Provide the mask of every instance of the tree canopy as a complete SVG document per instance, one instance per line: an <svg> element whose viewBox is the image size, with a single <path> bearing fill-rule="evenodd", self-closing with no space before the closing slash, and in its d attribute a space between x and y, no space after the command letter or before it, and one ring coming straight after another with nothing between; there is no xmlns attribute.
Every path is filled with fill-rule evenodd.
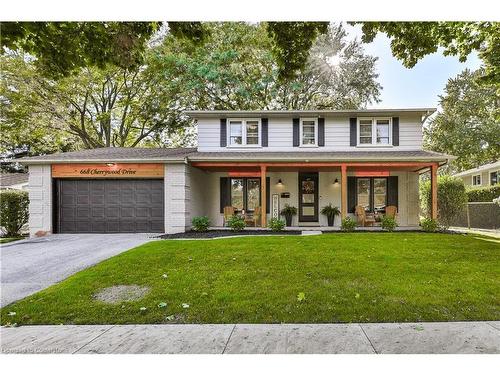
<svg viewBox="0 0 500 375"><path fill-rule="evenodd" d="M438 51L439 46L444 48L443 54L457 56L461 62L465 61L471 52L477 51L484 64L484 69L480 77L484 83L495 85L500 96L500 22L452 22L444 21L442 22L362 22L362 29L363 33L362 40L367 43L373 41L378 32L385 33L391 40L391 46L392 54L402 62L404 66L411 68L423 57Z"/></svg>
<svg viewBox="0 0 500 375"><path fill-rule="evenodd" d="M424 139L426 147L434 151L447 153L458 157L451 164L452 172L460 171L474 168L486 163L495 161L500 159L500 125L495 115L500 103L495 95L495 87L480 85L476 77L482 76L483 71L475 71L465 70L454 78L449 79L444 94L440 96L440 110L436 116L424 130Z"/></svg>

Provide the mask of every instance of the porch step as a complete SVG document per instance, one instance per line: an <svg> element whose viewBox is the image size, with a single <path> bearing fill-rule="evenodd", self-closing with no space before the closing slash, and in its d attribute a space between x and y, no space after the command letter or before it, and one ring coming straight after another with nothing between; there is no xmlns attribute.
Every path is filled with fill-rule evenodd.
<svg viewBox="0 0 500 375"><path fill-rule="evenodd" d="M307 236L308 235L318 235L322 234L322 231L316 230L303 230L301 233L301 235Z"/></svg>
<svg viewBox="0 0 500 375"><path fill-rule="evenodd" d="M320 225L320 223L318 222L300 222L299 225L299 227L319 227Z"/></svg>

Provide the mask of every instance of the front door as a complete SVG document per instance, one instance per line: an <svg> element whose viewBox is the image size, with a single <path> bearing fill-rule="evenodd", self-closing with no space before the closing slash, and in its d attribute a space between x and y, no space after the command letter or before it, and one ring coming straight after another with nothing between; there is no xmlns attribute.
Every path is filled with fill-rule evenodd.
<svg viewBox="0 0 500 375"><path fill-rule="evenodd" d="M299 172L299 222L318 222L318 172Z"/></svg>

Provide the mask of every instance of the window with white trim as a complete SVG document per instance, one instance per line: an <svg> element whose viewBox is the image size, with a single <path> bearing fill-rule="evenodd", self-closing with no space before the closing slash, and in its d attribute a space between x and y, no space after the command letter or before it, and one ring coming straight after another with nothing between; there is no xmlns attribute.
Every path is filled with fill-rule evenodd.
<svg viewBox="0 0 500 375"><path fill-rule="evenodd" d="M392 143L392 118L358 118L358 128L357 130L358 138L357 142L358 146L390 146Z"/></svg>
<svg viewBox="0 0 500 375"><path fill-rule="evenodd" d="M252 147L260 146L261 123L259 119L228 119L229 126L228 139L228 146L248 146Z"/></svg>
<svg viewBox="0 0 500 375"><path fill-rule="evenodd" d="M473 175L472 178L472 185L475 186L480 186L482 184L481 179L481 174L476 174L478 175Z"/></svg>
<svg viewBox="0 0 500 375"><path fill-rule="evenodd" d="M495 184L500 183L500 171L495 171L490 173L490 185L497 185Z"/></svg>
<svg viewBox="0 0 500 375"><path fill-rule="evenodd" d="M317 123L317 119L300 119L300 146L309 147L317 146L318 130Z"/></svg>

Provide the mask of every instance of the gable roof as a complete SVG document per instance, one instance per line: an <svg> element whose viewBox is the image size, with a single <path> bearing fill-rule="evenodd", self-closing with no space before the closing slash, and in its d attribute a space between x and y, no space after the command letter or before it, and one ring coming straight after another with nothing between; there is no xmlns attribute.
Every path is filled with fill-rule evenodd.
<svg viewBox="0 0 500 375"><path fill-rule="evenodd" d="M21 184L28 183L28 174L26 173L1 173L0 176L0 187L5 188L3 187L8 187Z"/></svg>
<svg viewBox="0 0 500 375"><path fill-rule="evenodd" d="M490 169L499 168L500 170L500 160L498 160L498 161L480 166L476 168L471 169L455 174L452 176L459 177L464 176L475 173L479 173L486 170Z"/></svg>

